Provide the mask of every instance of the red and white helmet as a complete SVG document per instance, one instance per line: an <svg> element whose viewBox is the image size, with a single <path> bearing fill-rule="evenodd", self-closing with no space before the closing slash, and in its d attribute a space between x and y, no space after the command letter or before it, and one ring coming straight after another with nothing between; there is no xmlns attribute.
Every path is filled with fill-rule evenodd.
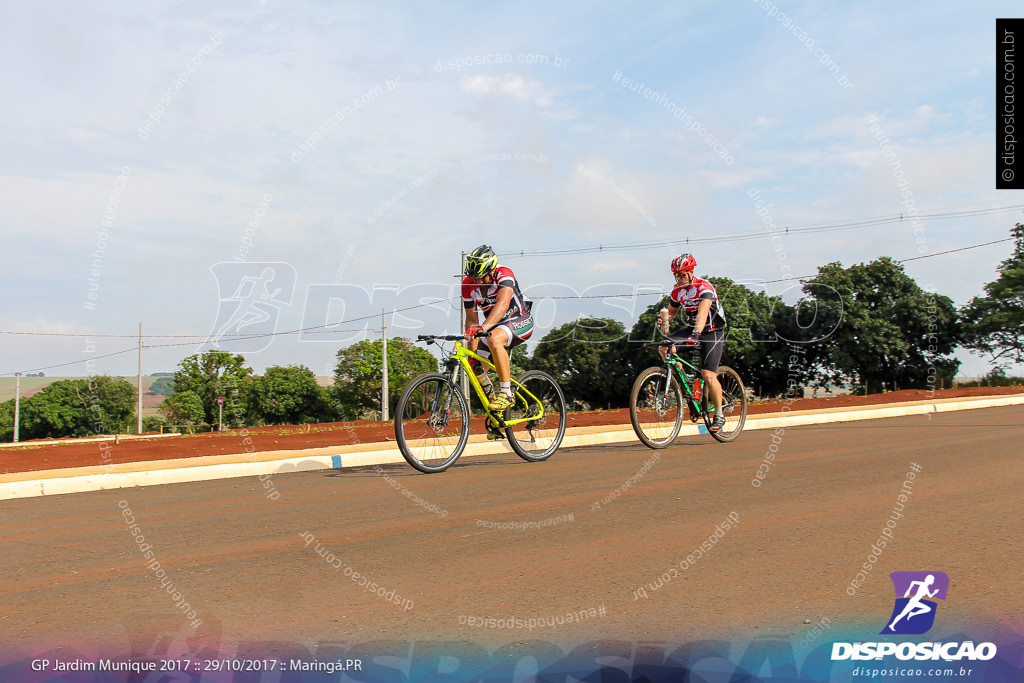
<svg viewBox="0 0 1024 683"><path fill-rule="evenodd" d="M688 253L683 253L674 259L671 265L671 270L673 274L681 272L691 272L697 267L697 262L694 256Z"/></svg>

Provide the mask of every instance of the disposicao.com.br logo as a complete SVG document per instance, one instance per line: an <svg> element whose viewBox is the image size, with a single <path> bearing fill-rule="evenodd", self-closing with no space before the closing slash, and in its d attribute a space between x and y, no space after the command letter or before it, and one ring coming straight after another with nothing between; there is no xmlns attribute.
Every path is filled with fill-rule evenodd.
<svg viewBox="0 0 1024 683"><path fill-rule="evenodd" d="M889 574L895 588L895 600L892 612L881 635L917 635L927 633L934 624L939 600L945 601L949 587L949 577L942 571L903 571ZM995 657L997 649L993 643L985 642L976 645L971 641L958 642L900 642L834 642L831 655L831 660L880 660L885 657L894 655L900 660L986 661Z"/></svg>
<svg viewBox="0 0 1024 683"><path fill-rule="evenodd" d="M928 572L894 572L890 574L896 593L894 608L888 624L879 634L899 634L906 635L926 633L933 626L938 604L935 599L945 601L949 585L949 578L944 572L930 571Z"/></svg>

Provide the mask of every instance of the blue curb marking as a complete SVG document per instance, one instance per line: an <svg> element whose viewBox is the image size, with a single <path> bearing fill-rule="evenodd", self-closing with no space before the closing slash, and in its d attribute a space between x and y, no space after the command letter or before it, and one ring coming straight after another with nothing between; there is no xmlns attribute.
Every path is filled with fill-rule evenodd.
<svg viewBox="0 0 1024 683"><path fill-rule="evenodd" d="M342 468L342 460L340 455L331 455L331 468Z"/></svg>
<svg viewBox="0 0 1024 683"><path fill-rule="evenodd" d="M709 434L709 432L706 426L704 426L698 425L698 430L699 434Z"/></svg>

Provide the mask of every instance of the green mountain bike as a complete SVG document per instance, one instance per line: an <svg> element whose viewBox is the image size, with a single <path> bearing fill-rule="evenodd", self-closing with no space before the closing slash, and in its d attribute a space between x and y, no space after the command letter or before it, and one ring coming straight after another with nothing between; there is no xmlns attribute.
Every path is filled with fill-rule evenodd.
<svg viewBox="0 0 1024 683"><path fill-rule="evenodd" d="M469 360L475 360L490 372L495 367L491 362L462 345L463 335L419 335L416 340L430 344L437 343L442 350L444 371L419 375L408 384L398 401L394 417L396 440L404 458L411 466L424 473L442 472L452 466L462 454L469 440L471 415L468 402L459 386L460 372L464 372L485 409L484 426L490 439L507 438L510 446L524 460L535 462L548 459L561 444L566 428L566 411L564 395L556 381L546 373L532 369L512 381L514 404L500 415L488 411L489 396L473 371ZM441 341L455 341L454 347L450 352L441 345Z"/></svg>
<svg viewBox="0 0 1024 683"><path fill-rule="evenodd" d="M743 429L747 410L747 396L740 375L730 367L720 366L717 375L723 394L722 411L727 421L720 431L709 431L716 415L706 384L698 368L678 355L667 354L663 364L645 369L635 381L630 394L630 417L634 430L641 442L653 449L665 448L672 443L679 434L684 419L684 413L688 409L690 422L703 421L708 432L716 441L727 442L735 440ZM677 341L667 340L644 344L645 348L669 347L681 344Z"/></svg>

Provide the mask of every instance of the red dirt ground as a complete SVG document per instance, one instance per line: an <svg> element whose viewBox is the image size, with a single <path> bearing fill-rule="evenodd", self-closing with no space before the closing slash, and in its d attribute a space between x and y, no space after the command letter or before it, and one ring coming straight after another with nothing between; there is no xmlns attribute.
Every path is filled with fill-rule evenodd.
<svg viewBox="0 0 1024 683"><path fill-rule="evenodd" d="M240 429L219 433L206 433L149 439L121 439L110 451L113 460L103 461L97 441L58 444L45 440L27 441L24 447L0 448L0 474L100 465L111 461L115 463L137 462L246 452ZM301 449L387 441L394 441L393 422L354 421L350 422L295 426L278 426L251 428L248 433L256 452ZM864 396L841 396L792 400L759 401L748 406L748 414L777 412L787 405L794 411L988 395L1007 395L1023 393L1023 387L982 387L930 391L924 390L909 390ZM568 427L629 424L628 409L568 413ZM473 425L475 433L482 433L482 426Z"/></svg>

